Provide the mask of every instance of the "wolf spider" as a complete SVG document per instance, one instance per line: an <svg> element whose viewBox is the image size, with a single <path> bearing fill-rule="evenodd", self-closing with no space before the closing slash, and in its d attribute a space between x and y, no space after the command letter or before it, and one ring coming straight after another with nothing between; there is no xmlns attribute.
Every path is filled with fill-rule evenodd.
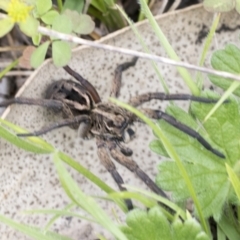
<svg viewBox="0 0 240 240"><path fill-rule="evenodd" d="M114 179L120 190L126 190L123 186L124 182L111 159L112 158L133 172L154 192L166 198L167 196L148 176L145 172L141 170L136 162L130 158L133 151L124 144L128 139L133 137L134 132L131 127L133 123L140 120L134 114L110 102L102 102L98 93L94 87L85 79L80 75L74 71L69 66L63 67L68 73L74 77L76 81L68 80L61 80L53 82L47 87L45 99L17 98L7 100L1 103L0 106L7 106L11 104L18 104L39 105L57 111L62 112L64 119L50 125L32 133L22 134L17 135L23 137L34 136L38 136L46 133L50 131L64 126L68 126L74 129L78 129L79 136L83 138L88 138L95 137L98 151L97 149L98 156L101 162ZM197 140L208 150L219 157L224 159L224 155L214 148L197 132L184 124L180 123L176 119L160 110L146 109L142 109L148 116L154 119L162 119ZM144 103L154 99L161 100L189 100L207 103L212 103L217 101L215 100L183 94L172 94L170 95L158 92L150 92L152 93L141 94L128 100L130 105L137 107ZM111 90L111 96L118 97L121 85L121 77L123 71L136 64L137 58L133 58L131 61L121 64L116 68ZM133 208L131 200L125 200L129 209Z"/></svg>

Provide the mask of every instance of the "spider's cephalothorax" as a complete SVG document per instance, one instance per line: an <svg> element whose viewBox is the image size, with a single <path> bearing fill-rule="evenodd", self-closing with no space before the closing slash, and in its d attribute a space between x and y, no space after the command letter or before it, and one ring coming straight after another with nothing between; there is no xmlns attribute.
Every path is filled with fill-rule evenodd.
<svg viewBox="0 0 240 240"><path fill-rule="evenodd" d="M123 186L123 180L116 168L112 158L133 172L154 192L167 198L167 196L148 176L145 172L141 170L136 162L131 159L132 150L126 146L127 139L132 138L134 134L132 127L135 121L139 121L135 115L122 108L111 103L103 103L98 93L94 87L87 80L67 66L63 68L78 81L66 80L59 80L49 85L46 91L46 99L40 99L18 98L11 99L1 103L0 106L6 106L14 103L21 104L26 104L43 106L57 111L62 112L64 119L50 125L35 132L27 134L18 134L18 136L37 136L57 128L67 126L78 130L78 134L83 138L88 138L95 137L98 150L98 155L102 163L110 173L121 190L126 190ZM197 140L208 150L219 157L224 158L223 154L211 146L199 133L187 126L179 122L171 116L158 109L141 109L150 117L156 119L163 119L173 126L184 132ZM141 94L128 100L130 105L137 107L144 103L154 99L161 100L190 100L208 103L216 102L215 100L183 94L174 94L170 95L158 92ZM123 71L130 67L135 65L137 58L133 58L132 61L121 64L116 68L111 90L111 96L118 97L121 84L121 75ZM133 208L130 200L126 200L129 209Z"/></svg>

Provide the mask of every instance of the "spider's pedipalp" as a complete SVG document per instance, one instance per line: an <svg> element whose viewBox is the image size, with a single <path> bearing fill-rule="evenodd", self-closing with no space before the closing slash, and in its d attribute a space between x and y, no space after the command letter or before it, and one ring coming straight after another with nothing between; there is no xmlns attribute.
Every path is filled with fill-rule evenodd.
<svg viewBox="0 0 240 240"><path fill-rule="evenodd" d="M121 152L126 156L131 156L133 153L133 151L129 148L125 146L118 141L116 141L116 143L118 146Z"/></svg>
<svg viewBox="0 0 240 240"><path fill-rule="evenodd" d="M90 121L90 119L88 115L80 115L73 118L65 119L64 119L60 121L56 122L37 131L30 133L17 134L17 136L22 137L39 136L44 134L48 132L53 130L54 129L60 128L65 126L69 126L74 124L82 122L86 122Z"/></svg>
<svg viewBox="0 0 240 240"><path fill-rule="evenodd" d="M96 139L97 147L97 153L100 160L103 165L106 169L111 175L121 191L126 191L126 188L123 187L124 182L122 178L118 172L117 172L115 164L111 161L109 154L106 148L105 143L104 141L98 138ZM127 199L125 199L126 204L129 210L133 209L133 206L131 200Z"/></svg>
<svg viewBox="0 0 240 240"><path fill-rule="evenodd" d="M203 146L208 150L214 154L221 158L225 158L224 154L223 154L216 149L213 148L198 132L184 124L178 121L173 117L166 113L160 110L144 109L142 110L150 117L156 119L162 119L169 123L171 125L185 133L190 136L194 138Z"/></svg>
<svg viewBox="0 0 240 240"><path fill-rule="evenodd" d="M78 137L82 138L83 139L90 139L94 136L93 135L90 131L92 126L91 127L91 122L89 121L83 121L79 123L78 132Z"/></svg>

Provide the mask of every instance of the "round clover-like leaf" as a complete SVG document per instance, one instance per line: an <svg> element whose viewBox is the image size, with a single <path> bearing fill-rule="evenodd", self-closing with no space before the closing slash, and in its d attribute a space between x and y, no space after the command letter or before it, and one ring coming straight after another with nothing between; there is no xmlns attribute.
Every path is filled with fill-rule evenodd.
<svg viewBox="0 0 240 240"><path fill-rule="evenodd" d="M94 30L95 24L92 20L90 16L85 14L81 14L79 18L79 24L75 29L74 27L74 32L81 34L88 34L90 33Z"/></svg>
<svg viewBox="0 0 240 240"><path fill-rule="evenodd" d="M31 57L31 65L35 68L36 68L41 65L42 62L44 61L47 50L50 43L50 41L48 41L38 47L33 53Z"/></svg>
<svg viewBox="0 0 240 240"><path fill-rule="evenodd" d="M10 32L14 25L14 24L11 20L10 18L6 18L1 20L0 21L0 37L2 37L8 33L9 32Z"/></svg>
<svg viewBox="0 0 240 240"><path fill-rule="evenodd" d="M37 46L39 45L41 40L42 36L39 32L38 34L32 37L33 44Z"/></svg>
<svg viewBox="0 0 240 240"><path fill-rule="evenodd" d="M73 10L79 12L77 13L82 13L84 6L84 1L68 0L66 1L64 1L63 9L63 13L66 10Z"/></svg>
<svg viewBox="0 0 240 240"><path fill-rule="evenodd" d="M91 33L94 29L95 25L90 16L89 16L85 14L80 14L76 11L73 11L68 9L64 11L64 15L65 15L70 19L71 19L73 26L73 31L80 34L87 34Z"/></svg>
<svg viewBox="0 0 240 240"><path fill-rule="evenodd" d="M66 42L60 41L54 41L52 45L52 49L53 61L56 66L59 67L65 66L69 61L71 58L71 51L70 44Z"/></svg>
<svg viewBox="0 0 240 240"><path fill-rule="evenodd" d="M37 20L31 16L27 16L29 17L23 22L19 23L19 26L22 32L26 34L26 35L31 37L36 35L38 34L37 29L39 24L38 20Z"/></svg>
<svg viewBox="0 0 240 240"><path fill-rule="evenodd" d="M42 16L41 19L45 24L49 24L49 25L53 23L54 19L58 16L59 16L59 13L55 10L51 10L49 11Z"/></svg>
<svg viewBox="0 0 240 240"><path fill-rule="evenodd" d="M36 3L37 12L40 16L41 15L47 12L52 6L52 1L50 0L37 0Z"/></svg>
<svg viewBox="0 0 240 240"><path fill-rule="evenodd" d="M68 16L64 15L60 15L56 17L55 17L52 23L52 29L59 32L69 34L72 32L73 27L71 19Z"/></svg>

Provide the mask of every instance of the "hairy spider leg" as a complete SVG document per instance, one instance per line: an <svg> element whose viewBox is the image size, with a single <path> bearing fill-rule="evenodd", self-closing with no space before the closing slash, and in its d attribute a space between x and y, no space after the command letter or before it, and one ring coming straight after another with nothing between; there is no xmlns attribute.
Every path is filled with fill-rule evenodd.
<svg viewBox="0 0 240 240"><path fill-rule="evenodd" d="M182 101L181 100L185 101L188 100L205 103L215 103L220 99L211 99L203 97L194 96L187 94L167 94L160 92L151 92L149 93L141 94L137 96L133 97L129 100L128 104L134 107L137 107L146 102L148 102L152 100L161 100L163 101L178 100ZM227 99L224 103L228 102L228 100Z"/></svg>
<svg viewBox="0 0 240 240"><path fill-rule="evenodd" d="M123 187L124 182L122 178L116 169L116 167L114 163L111 160L107 151L107 148L105 142L99 138L96 138L97 144L97 153L100 160L103 165L111 175L121 191L126 191L126 188ZM125 202L129 211L133 209L132 201L129 199L125 199Z"/></svg>
<svg viewBox="0 0 240 240"><path fill-rule="evenodd" d="M224 154L213 148L198 132L184 124L179 122L175 118L164 112L160 110L144 109L142 110L150 117L156 119L162 119L181 131L194 138L198 141L208 150L214 154L221 158L225 158ZM149 101L154 100L152 99L159 100L189 100L206 103L214 103L218 101L218 99L208 99L208 98L192 96L187 94L167 94L156 92L152 93L142 94L136 97L134 97L130 99L129 104L135 107L137 107L142 104Z"/></svg>
<svg viewBox="0 0 240 240"><path fill-rule="evenodd" d="M42 128L43 129L29 133L25 133L17 134L17 136L22 137L39 136L44 134L55 129L57 129L65 126L69 126L73 124L84 122L89 122L90 120L89 116L87 115L79 115L72 118L64 119L60 121L53 123L52 124Z"/></svg>
<svg viewBox="0 0 240 240"><path fill-rule="evenodd" d="M117 146L115 142L113 141L107 141L107 146L112 157L114 159L122 165L126 167L128 169L136 174L152 191L163 197L168 199L168 197L165 193L165 192L160 189L148 176L147 174L142 171L139 167L136 162L129 158L124 155L124 154L117 150Z"/></svg>
<svg viewBox="0 0 240 240"><path fill-rule="evenodd" d="M85 79L79 74L72 69L67 65L68 66L63 67L67 73L68 73L72 76L79 82L80 82L83 87L84 88L90 93L95 103L97 103L101 102L101 99L98 93L94 87L89 81Z"/></svg>
<svg viewBox="0 0 240 240"><path fill-rule="evenodd" d="M6 100L0 103L0 107L4 107L8 106L12 104L23 104L40 106L52 109L58 110L62 110L64 106L63 102L59 100L47 99L42 99L22 98L14 98L12 99ZM44 134L52 130L66 126L67 126L71 125L75 123L87 122L91 121L88 115L79 115L74 117L62 120L42 128L40 130L29 133L25 133L17 134L17 136L22 137L39 136Z"/></svg>
<svg viewBox="0 0 240 240"><path fill-rule="evenodd" d="M14 99L9 99L2 102L0 102L0 107L6 107L12 104L20 104L35 105L54 109L59 110L63 109L63 104L62 102L58 100L42 99L24 98L12 98Z"/></svg>
<svg viewBox="0 0 240 240"><path fill-rule="evenodd" d="M152 118L157 119L162 119L164 120L171 125L185 133L190 136L194 138L200 143L208 150L214 154L221 158L225 158L224 154L223 154L216 149L213 148L199 133L186 125L176 120L175 118L168 114L160 110L144 109L143 110L146 114Z"/></svg>
<svg viewBox="0 0 240 240"><path fill-rule="evenodd" d="M122 72L135 65L138 59L137 57L134 57L131 61L123 63L123 64L118 65L116 69L115 68L114 77L112 80L112 84L111 89L110 96L117 98L119 96L121 85L122 76Z"/></svg>

